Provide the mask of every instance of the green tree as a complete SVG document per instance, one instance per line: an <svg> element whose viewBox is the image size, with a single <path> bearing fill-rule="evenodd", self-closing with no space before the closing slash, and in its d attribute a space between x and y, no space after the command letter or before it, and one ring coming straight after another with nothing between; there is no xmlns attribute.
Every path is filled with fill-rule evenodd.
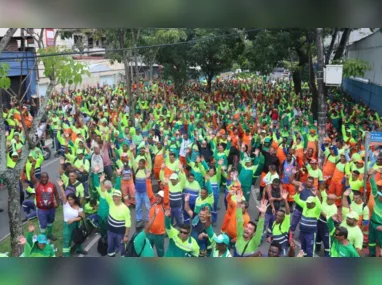
<svg viewBox="0 0 382 285"><path fill-rule="evenodd" d="M156 63L158 54L161 48L160 45L167 44L173 44L185 40L187 36L186 32L182 29L147 29L142 31L141 39L144 46L154 46L150 48L144 48L139 50L144 62L148 65L150 69L149 74L149 79L152 80L153 74L153 65Z"/></svg>
<svg viewBox="0 0 382 285"><path fill-rule="evenodd" d="M345 59L343 60L335 60L331 63L334 64L342 64L343 66L343 76L344 78L353 77L363 77L367 71L371 69L370 65L365 61L358 59Z"/></svg>
<svg viewBox="0 0 382 285"><path fill-rule="evenodd" d="M202 72L205 76L207 81L208 90L210 90L213 77L224 71L230 70L234 62L236 62L245 49L244 38L244 34L237 29L195 29L194 36L195 42L190 49L191 61L195 66L200 66Z"/></svg>

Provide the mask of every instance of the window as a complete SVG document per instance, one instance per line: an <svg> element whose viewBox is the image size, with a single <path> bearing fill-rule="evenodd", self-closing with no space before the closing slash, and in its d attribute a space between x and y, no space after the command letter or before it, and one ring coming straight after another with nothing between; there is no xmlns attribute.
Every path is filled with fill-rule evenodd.
<svg viewBox="0 0 382 285"><path fill-rule="evenodd" d="M93 48L93 46L94 42L92 37L88 37L88 48Z"/></svg>

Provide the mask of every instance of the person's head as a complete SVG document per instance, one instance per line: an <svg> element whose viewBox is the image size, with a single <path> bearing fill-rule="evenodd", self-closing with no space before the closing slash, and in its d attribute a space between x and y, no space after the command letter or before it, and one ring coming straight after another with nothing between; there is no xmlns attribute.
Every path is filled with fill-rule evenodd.
<svg viewBox="0 0 382 285"><path fill-rule="evenodd" d="M140 159L138 163L138 168L140 169L144 169L145 168L146 160L144 159Z"/></svg>
<svg viewBox="0 0 382 285"><path fill-rule="evenodd" d="M45 234L41 234L37 236L37 240L36 242L39 249L42 250L44 249L47 243L47 238Z"/></svg>
<svg viewBox="0 0 382 285"><path fill-rule="evenodd" d="M307 179L305 184L308 189L312 188L314 184L314 178L311 176L310 175Z"/></svg>
<svg viewBox="0 0 382 285"><path fill-rule="evenodd" d="M252 238L255 232L257 227L255 223L252 221L251 221L245 226L243 236L245 240L248 240Z"/></svg>
<svg viewBox="0 0 382 285"><path fill-rule="evenodd" d="M47 172L42 172L40 176L40 182L42 185L46 185L47 184L49 180L49 176Z"/></svg>
<svg viewBox="0 0 382 285"><path fill-rule="evenodd" d="M139 148L139 152L141 156L144 156L145 154L145 149L143 146Z"/></svg>
<svg viewBox="0 0 382 285"><path fill-rule="evenodd" d="M268 252L268 257L280 257L282 249L280 244L278 242L274 241L272 241L272 243L270 245Z"/></svg>
<svg viewBox="0 0 382 285"><path fill-rule="evenodd" d="M91 198L89 202L90 206L95 207L97 204L97 200L93 198Z"/></svg>
<svg viewBox="0 0 382 285"><path fill-rule="evenodd" d="M73 193L69 193L67 196L67 200L69 204L71 207L76 205L79 206L80 206L80 202L78 197Z"/></svg>
<svg viewBox="0 0 382 285"><path fill-rule="evenodd" d="M310 161L310 164L313 170L316 170L318 166L318 164L317 160L313 159Z"/></svg>
<svg viewBox="0 0 382 285"><path fill-rule="evenodd" d="M208 169L208 173L211 177L215 175L216 173L216 167L215 166L211 166L209 170Z"/></svg>
<svg viewBox="0 0 382 285"><path fill-rule="evenodd" d="M183 136L184 140L188 140L188 138L189 138L187 133L186 132Z"/></svg>
<svg viewBox="0 0 382 285"><path fill-rule="evenodd" d="M200 192L200 195L203 201L205 199L208 197L208 193L207 189L203 188L202 188Z"/></svg>
<svg viewBox="0 0 382 285"><path fill-rule="evenodd" d="M164 192L165 191L161 190L155 195L156 202L158 205L162 205L164 197Z"/></svg>
<svg viewBox="0 0 382 285"><path fill-rule="evenodd" d="M224 152L225 149L223 144L219 144L218 147L218 151L220 152Z"/></svg>
<svg viewBox="0 0 382 285"><path fill-rule="evenodd" d="M353 200L356 204L360 204L363 203L363 199L362 195L360 191L354 191L353 194Z"/></svg>
<svg viewBox="0 0 382 285"><path fill-rule="evenodd" d="M173 163L175 160L175 153L171 152L169 155L170 162Z"/></svg>
<svg viewBox="0 0 382 285"><path fill-rule="evenodd" d="M17 162L19 158L19 154L17 152L13 152L11 155L11 157L12 161Z"/></svg>
<svg viewBox="0 0 382 285"><path fill-rule="evenodd" d="M249 157L244 160L246 168L247 167L251 167L252 165L252 161L250 157Z"/></svg>
<svg viewBox="0 0 382 285"><path fill-rule="evenodd" d="M93 146L95 147L92 149L94 149L94 153L97 155L101 154L100 153L100 146L97 144Z"/></svg>
<svg viewBox="0 0 382 285"><path fill-rule="evenodd" d="M307 198L306 203L308 209L312 209L316 206L315 199L313 196L311 196Z"/></svg>
<svg viewBox="0 0 382 285"><path fill-rule="evenodd" d="M171 173L170 180L172 185L174 186L178 183L179 179L178 174L174 173L172 175Z"/></svg>
<svg viewBox="0 0 382 285"><path fill-rule="evenodd" d="M179 238L184 242L189 239L191 230L189 225L185 224L184 224L180 226L179 233Z"/></svg>
<svg viewBox="0 0 382 285"><path fill-rule="evenodd" d="M269 153L272 155L276 154L275 153L275 149L272 147L269 148Z"/></svg>
<svg viewBox="0 0 382 285"><path fill-rule="evenodd" d="M272 164L269 166L269 170L273 175L275 173L277 168L276 169L276 165Z"/></svg>
<svg viewBox="0 0 382 285"><path fill-rule="evenodd" d="M280 183L281 183L280 179L277 178L273 179L271 186L272 184L272 188L277 189L280 187Z"/></svg>
<svg viewBox="0 0 382 285"><path fill-rule="evenodd" d="M346 157L344 153L343 152L340 156L340 162L342 163L346 163Z"/></svg>
<svg viewBox="0 0 382 285"><path fill-rule="evenodd" d="M363 168L364 164L364 162L361 158L360 160L357 160L356 163L355 162L357 168L359 169Z"/></svg>
<svg viewBox="0 0 382 285"><path fill-rule="evenodd" d="M292 161L292 153L288 152L286 156L287 161L290 162Z"/></svg>
<svg viewBox="0 0 382 285"><path fill-rule="evenodd" d="M334 235L336 239L340 242L341 242L347 239L348 235L348 230L344 227L340 226L335 229L335 233Z"/></svg>
<svg viewBox="0 0 382 285"><path fill-rule="evenodd" d="M285 211L281 209L277 211L276 214L276 222L277 224L281 224L284 221L285 217Z"/></svg>
<svg viewBox="0 0 382 285"><path fill-rule="evenodd" d="M346 214L346 224L351 227L352 227L356 226L358 222L359 216L355 211L350 211L350 212Z"/></svg>
<svg viewBox="0 0 382 285"><path fill-rule="evenodd" d="M187 180L191 183L193 183L195 179L194 174L190 173L189 175L188 173Z"/></svg>
<svg viewBox="0 0 382 285"><path fill-rule="evenodd" d="M354 180L358 180L360 175L360 172L358 170L354 170L352 173L352 178L353 182Z"/></svg>
<svg viewBox="0 0 382 285"><path fill-rule="evenodd" d="M214 240L216 244L216 250L222 253L226 252L227 249L229 245L230 240L228 236L224 233L223 233L218 236L214 236Z"/></svg>
<svg viewBox="0 0 382 285"><path fill-rule="evenodd" d="M120 205L122 202L122 192L119 190L115 190L117 189L113 190L112 195L113 200L115 204L116 205Z"/></svg>
<svg viewBox="0 0 382 285"><path fill-rule="evenodd" d="M77 175L75 171L70 171L69 174L69 181L72 185L73 184L75 183L77 179Z"/></svg>

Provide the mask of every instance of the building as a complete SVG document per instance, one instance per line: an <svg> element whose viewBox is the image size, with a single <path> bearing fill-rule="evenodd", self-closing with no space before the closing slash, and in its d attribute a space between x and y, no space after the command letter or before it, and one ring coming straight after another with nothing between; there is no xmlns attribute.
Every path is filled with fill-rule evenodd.
<svg viewBox="0 0 382 285"><path fill-rule="evenodd" d="M360 102L360 100L372 109L377 111L382 115L382 39L382 32L378 31L348 46L346 57L353 59L359 59L367 62L371 68L370 70L365 73L364 78L345 78L343 81L343 89L356 100Z"/></svg>
<svg viewBox="0 0 382 285"><path fill-rule="evenodd" d="M33 43L33 37L32 37L18 29L13 36L3 51L0 55L0 64L7 64L9 67L8 76L11 81L11 86L10 88L14 93L19 94L19 90L21 90L21 96L26 93L25 99L29 100L33 94L37 94L37 85L38 75L37 64L35 56L36 50L29 44ZM9 94L4 90L0 90L5 106L9 106L10 98ZM4 36L8 29L6 28L0 28L0 39Z"/></svg>

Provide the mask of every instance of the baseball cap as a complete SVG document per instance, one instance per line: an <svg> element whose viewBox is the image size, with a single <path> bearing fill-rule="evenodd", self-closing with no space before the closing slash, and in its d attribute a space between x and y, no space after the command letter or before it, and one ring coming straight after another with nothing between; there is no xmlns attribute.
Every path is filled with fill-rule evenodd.
<svg viewBox="0 0 382 285"><path fill-rule="evenodd" d="M219 236L214 236L214 238L213 238L216 243L220 244L225 243L223 244L229 245L229 238L226 234L222 233L224 234L220 234Z"/></svg>
<svg viewBox="0 0 382 285"><path fill-rule="evenodd" d="M264 142L267 143L268 143L272 140L269 138L265 138Z"/></svg>
<svg viewBox="0 0 382 285"><path fill-rule="evenodd" d="M312 159L310 162L310 164L317 164L317 160L316 159Z"/></svg>
<svg viewBox="0 0 382 285"><path fill-rule="evenodd" d="M378 180L380 181L376 182L377 187L378 186L382 186L382 180Z"/></svg>
<svg viewBox="0 0 382 285"><path fill-rule="evenodd" d="M14 157L12 156L17 156L18 158L19 154L17 152L13 152L11 156Z"/></svg>
<svg viewBox="0 0 382 285"><path fill-rule="evenodd" d="M159 196L163 198L164 198L164 192L165 191L161 190L156 194Z"/></svg>
<svg viewBox="0 0 382 285"><path fill-rule="evenodd" d="M364 164L364 161L360 159L361 160L357 160L356 163Z"/></svg>
<svg viewBox="0 0 382 285"><path fill-rule="evenodd" d="M252 161L250 157L246 157L248 158L245 158L244 162L247 163Z"/></svg>
<svg viewBox="0 0 382 285"><path fill-rule="evenodd" d="M170 180L174 180L178 179L178 175L175 173L173 173L172 175L171 173Z"/></svg>
<svg viewBox="0 0 382 285"><path fill-rule="evenodd" d="M220 132L220 134L225 134L226 133L224 129L221 129Z"/></svg>
<svg viewBox="0 0 382 285"><path fill-rule="evenodd" d="M37 242L40 244L47 244L47 238L45 234L41 234L37 236Z"/></svg>
<svg viewBox="0 0 382 285"><path fill-rule="evenodd" d="M77 154L83 154L83 150L82 149L78 149L77 152Z"/></svg>
<svg viewBox="0 0 382 285"><path fill-rule="evenodd" d="M128 156L127 153L123 153L122 152L121 157L127 157Z"/></svg>
<svg viewBox="0 0 382 285"><path fill-rule="evenodd" d="M122 197L122 194L120 190L114 190L112 195L115 196Z"/></svg>
<svg viewBox="0 0 382 285"><path fill-rule="evenodd" d="M311 203L315 202L315 198L312 196L311 196L307 198L306 203Z"/></svg>
<svg viewBox="0 0 382 285"><path fill-rule="evenodd" d="M347 213L346 217L349 218L357 220L359 219L359 215L354 211L349 211L351 212Z"/></svg>

